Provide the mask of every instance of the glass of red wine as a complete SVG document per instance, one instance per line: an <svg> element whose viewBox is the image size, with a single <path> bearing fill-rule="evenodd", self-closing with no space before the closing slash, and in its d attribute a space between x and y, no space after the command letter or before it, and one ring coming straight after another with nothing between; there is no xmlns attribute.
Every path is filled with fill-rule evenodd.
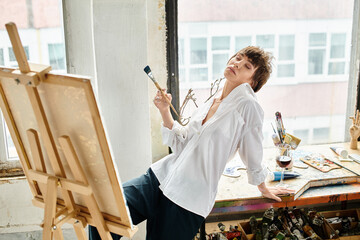
<svg viewBox="0 0 360 240"><path fill-rule="evenodd" d="M280 187L288 187L288 185L284 183L283 178L284 180L284 171L286 167L287 167L291 164L292 160L292 156L291 151L290 153L291 147L288 145L284 145L286 146L278 146L278 154L276 157L276 161L278 165L282 170L281 174L281 178L280 183L275 186Z"/></svg>

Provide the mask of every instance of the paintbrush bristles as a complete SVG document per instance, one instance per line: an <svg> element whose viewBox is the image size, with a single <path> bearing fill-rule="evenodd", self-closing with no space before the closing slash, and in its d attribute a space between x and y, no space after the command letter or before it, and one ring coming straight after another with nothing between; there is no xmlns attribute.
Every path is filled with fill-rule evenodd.
<svg viewBox="0 0 360 240"><path fill-rule="evenodd" d="M156 81L152 74L151 70L149 66L146 66L144 69L145 72L152 81L156 84Z"/></svg>
<svg viewBox="0 0 360 240"><path fill-rule="evenodd" d="M147 65L144 69L145 73L147 74L151 73L151 70L149 66Z"/></svg>

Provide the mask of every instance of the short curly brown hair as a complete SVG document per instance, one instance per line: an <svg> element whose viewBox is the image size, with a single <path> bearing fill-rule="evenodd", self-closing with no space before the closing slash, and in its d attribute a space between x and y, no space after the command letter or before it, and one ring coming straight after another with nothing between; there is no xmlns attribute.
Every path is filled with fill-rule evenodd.
<svg viewBox="0 0 360 240"><path fill-rule="evenodd" d="M254 92L258 92L262 87L268 80L272 71L272 63L273 57L271 53L267 52L265 52L262 48L255 46L249 46L242 49L235 54L229 59L231 59L234 57L238 54L240 54L246 56L256 69L252 77L253 81L252 87L254 91Z"/></svg>

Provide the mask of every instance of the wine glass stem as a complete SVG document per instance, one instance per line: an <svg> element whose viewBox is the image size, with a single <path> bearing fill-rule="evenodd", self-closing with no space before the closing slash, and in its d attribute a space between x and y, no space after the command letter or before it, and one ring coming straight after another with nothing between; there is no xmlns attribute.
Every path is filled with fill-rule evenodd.
<svg viewBox="0 0 360 240"><path fill-rule="evenodd" d="M282 168L281 176L280 185L281 185L285 184L283 183L284 173L285 168Z"/></svg>

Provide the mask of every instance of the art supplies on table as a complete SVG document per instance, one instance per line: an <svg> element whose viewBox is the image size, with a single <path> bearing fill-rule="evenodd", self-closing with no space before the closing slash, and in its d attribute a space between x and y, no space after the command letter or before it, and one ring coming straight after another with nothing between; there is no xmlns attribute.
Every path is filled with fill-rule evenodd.
<svg viewBox="0 0 360 240"><path fill-rule="evenodd" d="M284 124L283 123L282 116L280 112L276 112L275 114L276 120L275 118L276 131L273 125L271 123L274 134L272 134L272 139L274 143L275 146L282 146L289 145L292 149L296 149L300 143L301 141L302 140L290 134L285 132Z"/></svg>
<svg viewBox="0 0 360 240"><path fill-rule="evenodd" d="M347 156L355 162L359 164L360 164L360 155L358 154L350 154Z"/></svg>
<svg viewBox="0 0 360 240"><path fill-rule="evenodd" d="M337 147L330 147L331 150L338 156L343 158L347 158L348 157L348 153L347 150L343 149L345 148Z"/></svg>
<svg viewBox="0 0 360 240"><path fill-rule="evenodd" d="M240 158L239 153L235 154L234 158L227 163L223 172L223 175L230 177L236 178L241 176L241 171L238 170L245 170L246 168L246 167Z"/></svg>
<svg viewBox="0 0 360 240"><path fill-rule="evenodd" d="M276 126L281 143L284 143L285 131L285 129L282 121L282 117L280 112L276 112L275 114L276 118Z"/></svg>
<svg viewBox="0 0 360 240"><path fill-rule="evenodd" d="M307 169L309 166L299 159L311 154L311 152L302 150L303 149L296 149L298 150L294 150L292 155L293 157L293 167L301 169Z"/></svg>
<svg viewBox="0 0 360 240"><path fill-rule="evenodd" d="M312 167L317 169L322 172L328 172L334 169L339 169L342 167L333 161L320 154L311 154L311 155L300 158L300 160Z"/></svg>

